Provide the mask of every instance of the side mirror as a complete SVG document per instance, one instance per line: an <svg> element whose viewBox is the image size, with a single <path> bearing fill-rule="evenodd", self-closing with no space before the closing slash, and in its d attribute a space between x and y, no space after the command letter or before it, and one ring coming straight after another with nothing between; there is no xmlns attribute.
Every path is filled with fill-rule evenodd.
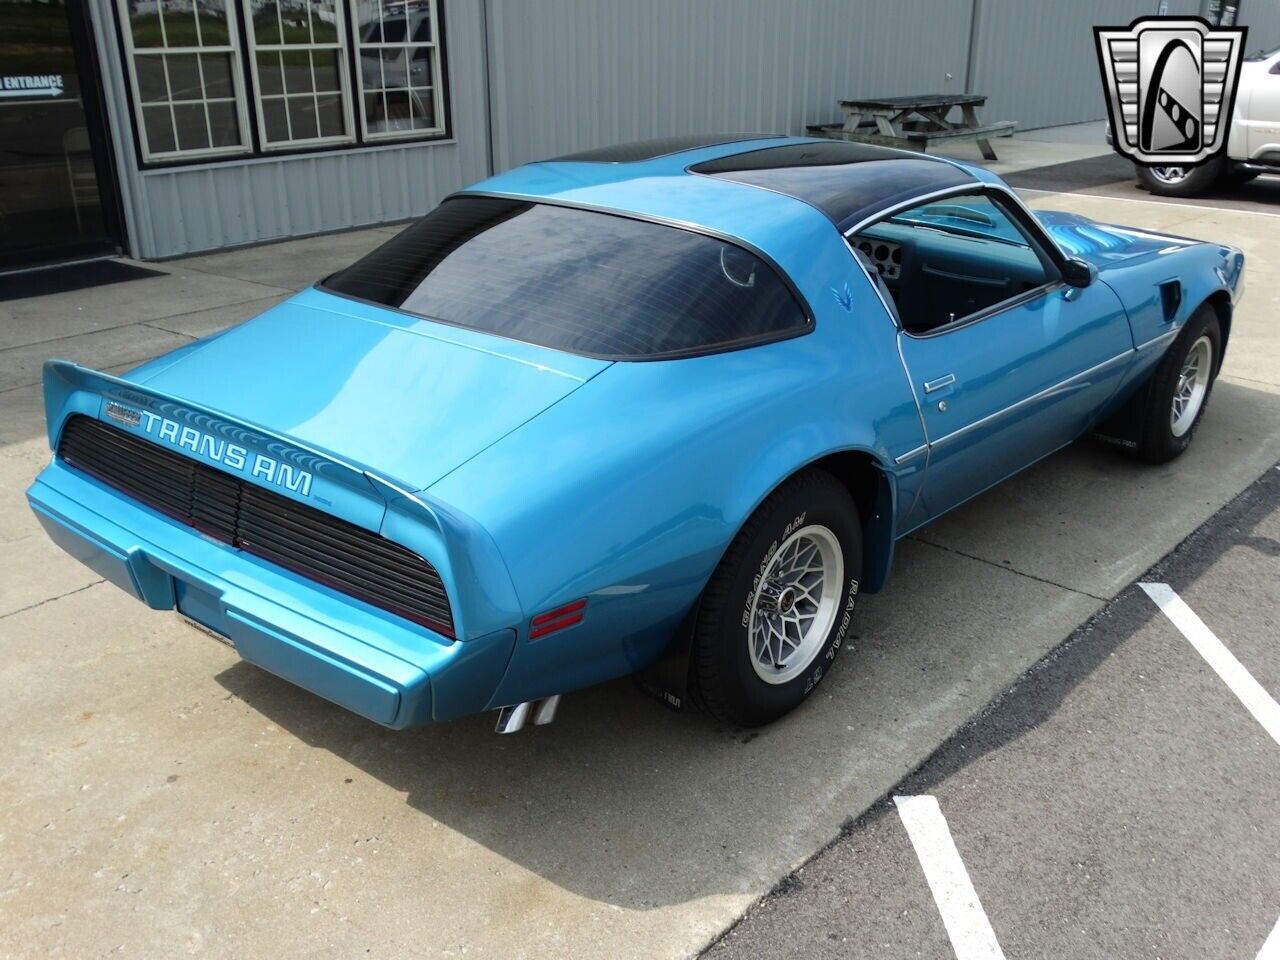
<svg viewBox="0 0 1280 960"><path fill-rule="evenodd" d="M1078 258L1070 258L1063 263L1061 268L1062 278L1069 286L1080 288L1089 287L1097 278L1098 272L1096 266Z"/></svg>

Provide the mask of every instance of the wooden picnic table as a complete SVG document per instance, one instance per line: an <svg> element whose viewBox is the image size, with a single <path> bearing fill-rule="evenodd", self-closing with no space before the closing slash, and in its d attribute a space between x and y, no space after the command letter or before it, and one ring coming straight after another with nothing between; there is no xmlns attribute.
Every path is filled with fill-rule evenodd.
<svg viewBox="0 0 1280 960"><path fill-rule="evenodd" d="M996 155L990 144L990 137L1011 136L1016 126L1016 121L1001 121L984 125L978 119L977 110L985 104L987 96L979 94L928 94L912 96L840 100L839 104L845 116L843 122L809 125L808 130L814 134L840 139L900 146L925 151L931 142L946 140L976 140L984 158L996 161ZM953 120L948 116L956 108L960 109L961 119Z"/></svg>

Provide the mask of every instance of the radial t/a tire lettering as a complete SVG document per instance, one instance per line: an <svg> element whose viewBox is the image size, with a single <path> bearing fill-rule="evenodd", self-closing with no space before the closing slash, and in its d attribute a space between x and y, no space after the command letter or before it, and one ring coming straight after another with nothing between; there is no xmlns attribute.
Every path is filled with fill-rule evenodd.
<svg viewBox="0 0 1280 960"><path fill-rule="evenodd" d="M699 703L716 718L742 726L758 726L774 721L799 705L823 678L847 638L861 574L862 552L861 527L855 503L844 485L827 472L810 468L786 481L762 503L735 537L706 587L694 627L693 676Z"/></svg>
<svg viewBox="0 0 1280 960"><path fill-rule="evenodd" d="M1221 327L1215 310L1205 303L1194 312L1152 375L1145 397L1145 407L1141 413L1140 437L1136 453L1149 463L1164 463L1180 455L1189 445L1208 404L1222 356Z"/></svg>

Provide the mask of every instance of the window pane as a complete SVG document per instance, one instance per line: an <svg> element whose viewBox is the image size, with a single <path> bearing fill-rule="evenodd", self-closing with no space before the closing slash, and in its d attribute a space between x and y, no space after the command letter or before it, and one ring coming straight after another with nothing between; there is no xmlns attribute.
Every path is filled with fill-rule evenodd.
<svg viewBox="0 0 1280 960"><path fill-rule="evenodd" d="M785 283L769 265L743 248L680 229L589 211L501 199L461 198L449 201L374 252L322 283L327 289L394 307L417 315L567 351L622 358L652 358L741 345L803 332L809 326L806 314Z"/></svg>
<svg viewBox="0 0 1280 960"><path fill-rule="evenodd" d="M311 18L312 42L319 44L329 44L338 43L337 16L341 15L335 8L333 2L327 3L321 0L312 3Z"/></svg>
<svg viewBox="0 0 1280 960"><path fill-rule="evenodd" d="M403 17L398 15L392 15L383 20L380 26L382 42L393 43L399 43L405 39L407 27Z"/></svg>
<svg viewBox="0 0 1280 960"><path fill-rule="evenodd" d="M314 54L314 68L315 86L318 91L325 91L336 92L341 89L338 54L319 51Z"/></svg>
<svg viewBox="0 0 1280 960"><path fill-rule="evenodd" d="M226 46L229 42L229 29L226 5L222 0L194 0L197 10L202 41L204 46Z"/></svg>
<svg viewBox="0 0 1280 960"><path fill-rule="evenodd" d="M207 150L210 145L203 103L191 104L178 104L173 107L179 150Z"/></svg>
<svg viewBox="0 0 1280 960"><path fill-rule="evenodd" d="M224 103L212 103L208 105L210 124L213 136L212 145L216 147L236 146L239 142L239 123L234 103L230 102Z"/></svg>
<svg viewBox="0 0 1280 960"><path fill-rule="evenodd" d="M174 0L166 0L160 4L160 11L163 18L166 46L170 48L198 46L197 21L190 3L174 2Z"/></svg>
<svg viewBox="0 0 1280 960"><path fill-rule="evenodd" d="M366 126L369 133L381 132L386 129L385 122L384 98L381 92L366 93L362 99L362 103Z"/></svg>
<svg viewBox="0 0 1280 960"><path fill-rule="evenodd" d="M164 47L164 34L161 23L161 17L159 8L148 5L146 12L141 11L129 13L129 27L131 31L134 46L139 48Z"/></svg>
<svg viewBox="0 0 1280 960"><path fill-rule="evenodd" d="M231 59L229 54L201 54L200 59L204 82L205 96L210 99L223 98L230 98L234 96L231 69Z"/></svg>
<svg viewBox="0 0 1280 960"><path fill-rule="evenodd" d="M276 95L284 92L283 81L283 68L282 64L283 54L273 51L260 51L256 54L260 91L262 95Z"/></svg>
<svg viewBox="0 0 1280 960"><path fill-rule="evenodd" d="M255 11L253 21L256 42L260 44L293 44L306 45L312 43L311 18L308 0L260 0L254 0Z"/></svg>
<svg viewBox="0 0 1280 960"><path fill-rule="evenodd" d="M164 56L147 55L135 57L139 99L144 102L168 101Z"/></svg>
<svg viewBox="0 0 1280 960"><path fill-rule="evenodd" d="M375 29L377 33L376 42L395 43L403 42L408 35L408 26L404 9L404 5L397 5L394 9L389 5L384 5L379 13L375 12ZM375 4L374 10L378 11Z"/></svg>
<svg viewBox="0 0 1280 960"><path fill-rule="evenodd" d="M169 107L164 105L143 107L143 114L148 148L151 153L168 153L176 150L176 145Z"/></svg>
<svg viewBox="0 0 1280 960"><path fill-rule="evenodd" d="M168 71L171 99L177 101L201 100L203 95L197 55L166 55L165 59Z"/></svg>
<svg viewBox="0 0 1280 960"><path fill-rule="evenodd" d="M405 64L407 57L407 50L401 47L380 50L379 57L383 80L382 86L389 87L405 86Z"/></svg>
<svg viewBox="0 0 1280 960"><path fill-rule="evenodd" d="M432 26L430 18L430 14L428 10L423 10L418 14L413 31L412 39L416 42L429 42L433 40L432 31Z"/></svg>
<svg viewBox="0 0 1280 960"><path fill-rule="evenodd" d="M286 142L290 139L284 99L279 98L264 99L262 103L262 109L264 129L264 139L270 143Z"/></svg>
<svg viewBox="0 0 1280 960"><path fill-rule="evenodd" d="M345 132L345 119L343 115L342 99L338 96L322 97L319 100L320 135L324 137L339 136Z"/></svg>
<svg viewBox="0 0 1280 960"><path fill-rule="evenodd" d="M305 93L311 93L313 89L311 52L304 50L286 50L278 55L283 65L284 83L285 92L292 94Z"/></svg>
<svg viewBox="0 0 1280 960"><path fill-rule="evenodd" d="M356 35L364 43L399 42L403 40L406 34L406 26L403 9L398 9L393 12L386 3L380 3L376 0L356 0Z"/></svg>
<svg viewBox="0 0 1280 960"><path fill-rule="evenodd" d="M416 49L408 62L410 83L415 86L429 85L433 83L434 79L432 71L432 60L435 49L424 47Z"/></svg>
<svg viewBox="0 0 1280 960"><path fill-rule="evenodd" d="M410 91L405 89L393 89L366 96L366 100L369 104L368 123L371 132L383 132L410 131L414 129L412 120L413 114Z"/></svg>
<svg viewBox="0 0 1280 960"><path fill-rule="evenodd" d="M288 97L289 117L294 140L316 139L319 134L315 103L312 96Z"/></svg>
<svg viewBox="0 0 1280 960"><path fill-rule="evenodd" d="M279 13L274 0L251 0L250 7L250 23L253 31L255 42L261 45L279 44L281 40Z"/></svg>
<svg viewBox="0 0 1280 960"><path fill-rule="evenodd" d="M431 129L437 126L435 112L434 93L433 88L427 87L425 88L414 88L412 92L412 104L415 129Z"/></svg>

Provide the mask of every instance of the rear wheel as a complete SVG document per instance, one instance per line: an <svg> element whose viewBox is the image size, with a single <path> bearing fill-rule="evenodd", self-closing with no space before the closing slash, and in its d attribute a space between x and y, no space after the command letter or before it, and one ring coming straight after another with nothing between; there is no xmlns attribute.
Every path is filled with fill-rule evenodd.
<svg viewBox="0 0 1280 960"><path fill-rule="evenodd" d="M698 701L716 718L743 726L760 726L783 716L803 701L822 679L846 638L861 572L861 530L856 508L846 488L828 473L810 469L790 479L764 501L735 538L705 589L694 629L694 677Z"/></svg>
<svg viewBox="0 0 1280 960"><path fill-rule="evenodd" d="M1164 165L1149 166L1135 165L1138 183L1157 195L1187 197L1199 194L1210 188L1223 173L1224 162L1220 156L1196 166Z"/></svg>
<svg viewBox="0 0 1280 960"><path fill-rule="evenodd" d="M1138 453L1143 459L1153 463L1164 463L1181 454L1189 444L1207 405L1216 376L1221 353L1221 329L1215 310L1203 304L1191 317L1154 373L1147 393Z"/></svg>

